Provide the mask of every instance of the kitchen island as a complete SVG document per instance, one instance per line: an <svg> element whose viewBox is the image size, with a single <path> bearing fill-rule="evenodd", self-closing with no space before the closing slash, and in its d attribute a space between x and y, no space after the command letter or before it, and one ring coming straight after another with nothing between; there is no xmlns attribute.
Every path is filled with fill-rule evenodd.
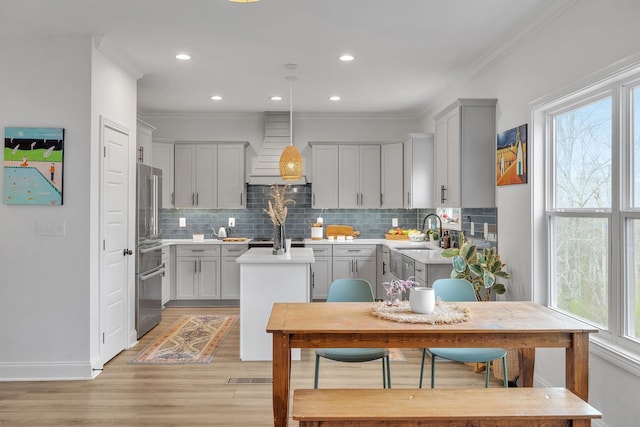
<svg viewBox="0 0 640 427"><path fill-rule="evenodd" d="M311 265L314 261L313 249L309 248L291 248L289 253L282 255L272 255L272 248L251 248L235 260L240 266L240 360L245 361L257 361L272 360L272 336L265 331L274 302L309 302L311 286ZM292 353L292 359L300 360L300 349L295 349Z"/></svg>

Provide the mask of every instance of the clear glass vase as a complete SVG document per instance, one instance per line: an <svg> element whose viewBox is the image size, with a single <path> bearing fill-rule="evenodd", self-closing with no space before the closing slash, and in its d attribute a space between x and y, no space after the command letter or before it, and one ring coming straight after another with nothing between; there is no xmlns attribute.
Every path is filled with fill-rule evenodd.
<svg viewBox="0 0 640 427"><path fill-rule="evenodd" d="M284 225L275 225L274 228L273 245L273 249L272 253L275 255L281 255L285 254L285 229Z"/></svg>

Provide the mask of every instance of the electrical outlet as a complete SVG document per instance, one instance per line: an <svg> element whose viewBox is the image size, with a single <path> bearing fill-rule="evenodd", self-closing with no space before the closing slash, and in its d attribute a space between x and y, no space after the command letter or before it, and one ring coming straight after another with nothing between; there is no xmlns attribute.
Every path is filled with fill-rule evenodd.
<svg viewBox="0 0 640 427"><path fill-rule="evenodd" d="M235 218L229 218L228 221L228 227L235 227Z"/></svg>
<svg viewBox="0 0 640 427"><path fill-rule="evenodd" d="M393 227L397 227L398 225L398 218L392 218L392 225Z"/></svg>
<svg viewBox="0 0 640 427"><path fill-rule="evenodd" d="M179 227L186 227L186 218L182 217L180 218L179 219Z"/></svg>

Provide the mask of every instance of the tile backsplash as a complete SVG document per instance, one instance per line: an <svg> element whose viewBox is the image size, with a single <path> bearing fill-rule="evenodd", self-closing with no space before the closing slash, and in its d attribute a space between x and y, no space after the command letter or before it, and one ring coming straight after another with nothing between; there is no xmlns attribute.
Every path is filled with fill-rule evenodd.
<svg viewBox="0 0 640 427"><path fill-rule="evenodd" d="M236 226L231 229L231 237L272 237L273 226L264 209L271 198L271 186L247 185L247 209L162 209L160 213L160 224L162 237L166 239L191 239L193 234L203 233L207 239L215 238L214 233L222 226L227 227L229 218L235 218ZM295 201L294 205L289 205L286 225L286 234L290 237L311 238L311 228L308 221L314 222L318 216L322 216L325 226L332 224L351 225L360 232L360 238L384 238L384 234L391 228L392 218L398 218L399 225L404 228L422 228L423 217L435 210L423 209L330 209L324 210L311 208L311 184L287 187L287 196ZM494 209L462 209L462 218L465 237L469 238L469 221L474 221L477 225L486 222L493 228L497 223L497 213ZM179 227L179 218L185 218L187 227ZM452 233L452 240L457 241L459 233Z"/></svg>

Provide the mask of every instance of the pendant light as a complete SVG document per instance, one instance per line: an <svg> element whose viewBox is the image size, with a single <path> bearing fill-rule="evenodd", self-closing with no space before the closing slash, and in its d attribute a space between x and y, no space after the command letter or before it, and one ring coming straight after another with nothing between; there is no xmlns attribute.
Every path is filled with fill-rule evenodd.
<svg viewBox="0 0 640 427"><path fill-rule="evenodd" d="M286 181L289 180L300 180L302 177L303 167L302 158L299 152L293 143L293 83L297 78L291 74L298 66L295 64L286 64L285 68L289 69L291 73L286 79L290 81L290 145L286 147L283 151L279 161L279 169L281 178Z"/></svg>

